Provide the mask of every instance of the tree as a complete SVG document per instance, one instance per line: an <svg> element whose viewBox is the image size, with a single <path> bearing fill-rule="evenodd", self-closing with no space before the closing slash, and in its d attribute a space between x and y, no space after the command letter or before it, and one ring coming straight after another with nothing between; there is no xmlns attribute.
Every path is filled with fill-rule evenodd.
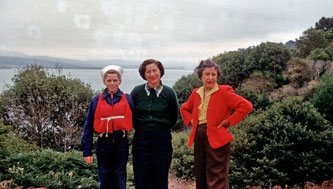
<svg viewBox="0 0 333 189"><path fill-rule="evenodd" d="M291 57L288 48L281 43L277 43L267 42L268 43L263 43L255 47L250 47L246 49L242 49L235 51L224 53L218 56L213 58L216 62L220 65L222 73L222 77L217 80L221 84L227 84L237 88L240 83L248 78L252 73L257 72L261 72L265 75L272 77L276 82L280 82L282 72L285 68L287 63Z"/></svg>
<svg viewBox="0 0 333 189"><path fill-rule="evenodd" d="M80 143L80 138L87 108L93 95L91 88L77 79L69 79L62 75L60 69L58 75L50 74L44 68L34 65L22 69L13 78L13 86L1 94L1 104L2 110L1 115L6 124L13 125L15 134L21 134L23 138L32 141L36 141L38 145L42 148L48 147L53 149L65 151L79 145Z"/></svg>
<svg viewBox="0 0 333 189"><path fill-rule="evenodd" d="M191 74L186 76L182 76L178 81L177 80L173 87L176 92L179 102L179 104L181 104L187 101L190 95L195 88L202 86L202 82L201 81L198 77L196 73Z"/></svg>
<svg viewBox="0 0 333 189"><path fill-rule="evenodd" d="M265 76L260 72L256 72L252 74L251 75L248 79L241 83L241 84L237 89L236 87L235 93L236 93L242 96L251 102L255 110L260 109L264 109L270 105L271 105L268 94L275 88L276 84L272 79L272 78Z"/></svg>
<svg viewBox="0 0 333 189"><path fill-rule="evenodd" d="M245 65L244 65L246 54L247 56L248 50L246 49L239 49L238 51L234 51L223 53L218 56L213 58L214 61L220 66L222 74L220 78L218 78L218 83L221 84L225 84L230 85L235 88L244 80L248 77L250 73L247 70Z"/></svg>
<svg viewBox="0 0 333 189"><path fill-rule="evenodd" d="M178 100L180 106L185 102L189 99L188 98L194 89L203 85L202 84L201 80L198 77L196 73L194 73L186 76L182 76L178 81L177 80L173 87L176 93ZM182 130L185 128L186 128L180 115L179 114L175 127L174 125L173 130Z"/></svg>
<svg viewBox="0 0 333 189"><path fill-rule="evenodd" d="M333 59L333 42L331 43L329 43L331 44L324 49L324 50L326 54L327 54L329 58L328 59L332 61Z"/></svg>
<svg viewBox="0 0 333 189"><path fill-rule="evenodd" d="M312 71L309 65L301 59L297 58L292 58L288 63L288 65L286 70L284 74L285 77L287 77L293 87L297 88L301 87L312 79L313 75Z"/></svg>
<svg viewBox="0 0 333 189"><path fill-rule="evenodd" d="M248 68L249 72L252 73L255 71L260 71L263 73L268 72L274 74L272 75L277 75L282 74L282 73L286 67L287 63L291 57L288 48L281 43L277 43L267 42L266 43L262 43L258 46L250 50L249 56L245 59L245 64Z"/></svg>
<svg viewBox="0 0 333 189"><path fill-rule="evenodd" d="M315 23L315 29L320 29L326 32L328 32L333 33L333 17L330 18L322 17L319 21Z"/></svg>
<svg viewBox="0 0 333 189"><path fill-rule="evenodd" d="M330 41L327 38L326 33L322 30L318 30L311 28L303 32L303 35L298 39L296 39L296 45L299 50L299 56L303 58L307 57L311 52L313 50L317 48L324 48L328 46Z"/></svg>
<svg viewBox="0 0 333 189"><path fill-rule="evenodd" d="M231 171L230 175L231 185L237 188L241 188L247 185L267 187L277 185L282 185L286 184L290 186L297 184L301 184L308 181L316 183L321 183L326 180L331 179L333 174L333 161L330 154L333 154L333 131L332 127L314 107L310 102L303 102L297 98L291 98L274 104L268 109L249 116L235 128L232 131L235 137L232 147L232 154Z"/></svg>
<svg viewBox="0 0 333 189"><path fill-rule="evenodd" d="M330 59L329 55L326 53L324 49L320 48L315 48L317 49L312 50L307 58L315 61L321 60L326 61Z"/></svg>
<svg viewBox="0 0 333 189"><path fill-rule="evenodd" d="M323 114L327 120L329 120L332 125L333 123L333 116L332 118L333 112L333 75L331 74L327 74L322 77L316 87L315 87L313 96L310 100L311 103L317 108L319 112Z"/></svg>
<svg viewBox="0 0 333 189"><path fill-rule="evenodd" d="M17 156L18 153L30 153L35 151L38 150L38 146L32 143L33 144L28 143L23 139L19 136L14 134L11 126L4 125L1 120L0 122L0 159L2 160L12 155ZM1 167L2 166L1 161L0 166ZM0 177L1 179L1 175L0 173Z"/></svg>

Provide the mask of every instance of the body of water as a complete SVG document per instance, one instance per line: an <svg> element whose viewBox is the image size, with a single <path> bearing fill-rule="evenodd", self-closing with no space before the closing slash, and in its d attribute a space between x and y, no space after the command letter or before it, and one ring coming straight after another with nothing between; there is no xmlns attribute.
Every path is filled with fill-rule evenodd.
<svg viewBox="0 0 333 189"><path fill-rule="evenodd" d="M93 90L99 90L104 89L104 85L101 77L100 70L94 69L62 69L61 74L71 78L77 78L85 83L89 83ZM131 92L132 89L137 85L145 83L146 81L142 79L137 69L124 69L124 73L122 78L122 82L120 86L120 89L127 93ZM172 87L177 80L183 76L193 73L193 70L183 70L165 69L165 73L161 80L162 80L162 83L171 87ZM0 92L6 89L6 85L12 86L12 79L14 75L18 73L18 69L15 68L11 69L0 69ZM49 71L52 73L56 73L55 70L50 69Z"/></svg>

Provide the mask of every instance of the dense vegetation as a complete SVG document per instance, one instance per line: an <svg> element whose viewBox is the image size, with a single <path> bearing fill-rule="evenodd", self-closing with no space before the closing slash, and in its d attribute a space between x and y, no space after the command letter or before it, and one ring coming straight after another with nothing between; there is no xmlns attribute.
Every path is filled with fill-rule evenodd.
<svg viewBox="0 0 333 189"><path fill-rule="evenodd" d="M78 147L80 143L79 139L82 132L82 126L84 122L87 108L93 95L91 88L77 79L69 79L60 74L60 69L58 75L48 73L45 69L39 66L33 65L21 70L13 78L13 86L7 90L5 90L1 96L1 116L5 124L13 126L15 134L19 134L26 140L35 142L42 148L50 148L61 151L65 151Z"/></svg>
<svg viewBox="0 0 333 189"><path fill-rule="evenodd" d="M232 144L232 151L230 177L231 186L241 188L247 185L268 187L276 185L301 185L308 181L319 183L333 178L333 161L330 157L333 147L333 118L333 64L333 18L327 18L323 17L316 23L316 27L306 30L296 42L290 41L286 44L266 42L259 45L235 51L222 53L212 58L222 69L222 74L217 83L231 85L237 93L250 100L254 107L254 111L242 122L235 128L230 129L236 138ZM202 86L194 74L183 78L175 83L174 87L181 104L187 99L194 87ZM186 167L192 160L184 156L182 164ZM178 175L188 178L193 178L193 174L189 175L185 171Z"/></svg>
<svg viewBox="0 0 333 189"><path fill-rule="evenodd" d="M213 58L222 68L222 75L217 83L231 85L237 93L250 100L254 106L254 111L236 127L230 129L235 138L232 144L230 179L231 185L237 188L241 188L247 185L268 187L276 185L300 185L307 181L319 183L333 178L333 161L331 157L333 146L333 74L333 18L323 17L315 24L315 28L309 28L294 42L290 40L287 44L267 42L244 49L221 53ZM0 96L0 188L19 186L29 186L55 188L97 188L97 179L96 162L92 165L85 164L80 151L80 137L87 108L94 93L89 86L78 80L69 79L59 74L49 74L44 68L37 66L28 66L13 77L13 86L5 90ZM194 179L193 148L186 147L189 132L179 118L173 134L173 160L170 173L181 179ZM202 85L195 73L179 79L174 85L180 104L185 102L193 89ZM128 166L128 187L133 187L133 174L130 156Z"/></svg>

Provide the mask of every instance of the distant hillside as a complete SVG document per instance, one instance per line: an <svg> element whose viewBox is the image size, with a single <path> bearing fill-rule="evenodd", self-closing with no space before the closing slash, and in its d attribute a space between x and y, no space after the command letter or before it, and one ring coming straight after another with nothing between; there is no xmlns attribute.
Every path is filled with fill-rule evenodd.
<svg viewBox="0 0 333 189"><path fill-rule="evenodd" d="M53 68L57 66L64 68L78 68L78 66L69 63L53 60L46 60L38 58L28 57L26 58L16 57L0 56L0 68L13 68L26 67L24 66L29 65L36 64L42 66L46 68Z"/></svg>
<svg viewBox="0 0 333 189"><path fill-rule="evenodd" d="M296 49L297 48L296 45L295 41L289 40L290 41L286 42L285 46L286 46L291 49Z"/></svg>
<svg viewBox="0 0 333 189"><path fill-rule="evenodd" d="M46 68L51 68L60 67L66 69L100 69L100 68L110 64L120 65L125 68L137 68L140 63L138 62L133 61L117 60L93 60L85 61L66 59L57 58L45 56L26 56L22 57L4 56L0 56L0 68L4 69L5 68L13 68L24 67L27 65L36 64L42 66Z"/></svg>
<svg viewBox="0 0 333 189"><path fill-rule="evenodd" d="M24 67L28 65L36 64L42 66L46 68L51 68L60 67L66 69L101 69L101 68L111 64L122 66L124 68L128 68L137 69L141 62L139 61L134 61L117 59L97 60L91 60L83 61L70 59L58 58L46 56L29 56L22 54L22 56L7 55L6 57L3 53L0 53L0 69L15 68ZM173 62L170 64L165 64L165 68L170 69L188 69L194 67L187 63L177 62Z"/></svg>

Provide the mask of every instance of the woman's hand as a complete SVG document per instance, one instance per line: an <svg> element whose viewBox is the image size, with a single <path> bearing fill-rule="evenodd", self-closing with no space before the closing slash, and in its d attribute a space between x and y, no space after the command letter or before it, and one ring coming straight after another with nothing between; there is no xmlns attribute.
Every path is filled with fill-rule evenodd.
<svg viewBox="0 0 333 189"><path fill-rule="evenodd" d="M84 159L85 160L87 164L92 164L93 160L93 156L88 156L84 157Z"/></svg>
<svg viewBox="0 0 333 189"><path fill-rule="evenodd" d="M219 128L223 126L223 127L228 128L230 127L230 122L226 119L227 120L223 120L217 127Z"/></svg>

